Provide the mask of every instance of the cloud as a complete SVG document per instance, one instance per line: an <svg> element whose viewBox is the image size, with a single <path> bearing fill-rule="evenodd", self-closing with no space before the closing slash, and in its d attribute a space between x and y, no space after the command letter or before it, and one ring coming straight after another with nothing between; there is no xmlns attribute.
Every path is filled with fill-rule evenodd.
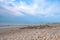
<svg viewBox="0 0 60 40"><path fill-rule="evenodd" d="M55 13L60 13L59 9L60 11L60 5L59 7L60 3L59 4L60 1L56 0L55 1L49 0L50 1L46 0L36 0L30 1L30 2L26 0L24 1L20 0L22 1L17 0L19 1L15 0L0 0L1 3L2 1L2 5L1 6L6 9L13 12L14 13L10 13L16 16L19 16L27 14L29 15L36 16L41 15L39 16L44 15L46 15L43 17L47 17L55 15ZM29 4L28 5L28 3L29 3ZM25 13L22 13L23 12Z"/></svg>

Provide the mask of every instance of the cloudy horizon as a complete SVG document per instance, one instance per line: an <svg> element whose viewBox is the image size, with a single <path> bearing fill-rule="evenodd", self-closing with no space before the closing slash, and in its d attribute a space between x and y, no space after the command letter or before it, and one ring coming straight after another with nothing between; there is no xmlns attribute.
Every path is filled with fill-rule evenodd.
<svg viewBox="0 0 60 40"><path fill-rule="evenodd" d="M7 22L17 22L21 23L19 22L24 23L38 23L42 22L40 23L44 22L42 23L47 22L60 22L60 0L0 0L0 21L1 23L4 22L2 23Z"/></svg>

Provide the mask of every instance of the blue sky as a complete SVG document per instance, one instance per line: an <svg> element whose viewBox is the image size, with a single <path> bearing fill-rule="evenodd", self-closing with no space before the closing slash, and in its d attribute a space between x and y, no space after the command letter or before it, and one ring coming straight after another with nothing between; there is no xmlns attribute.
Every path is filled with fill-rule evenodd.
<svg viewBox="0 0 60 40"><path fill-rule="evenodd" d="M60 0L0 0L0 21L1 23L8 22L12 22L15 23L13 22L19 23L17 22L22 23L36 23L49 22L60 22Z"/></svg>

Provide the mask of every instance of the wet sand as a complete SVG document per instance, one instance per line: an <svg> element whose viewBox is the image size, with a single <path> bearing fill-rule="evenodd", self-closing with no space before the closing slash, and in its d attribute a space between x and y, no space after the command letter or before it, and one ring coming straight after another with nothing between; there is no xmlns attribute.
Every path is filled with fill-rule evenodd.
<svg viewBox="0 0 60 40"><path fill-rule="evenodd" d="M7 28L1 29L0 30L0 40L60 40L60 24L48 24L46 25L34 26L25 27L21 28L17 27L19 28L9 28L5 29ZM4 30L3 32L1 31Z"/></svg>

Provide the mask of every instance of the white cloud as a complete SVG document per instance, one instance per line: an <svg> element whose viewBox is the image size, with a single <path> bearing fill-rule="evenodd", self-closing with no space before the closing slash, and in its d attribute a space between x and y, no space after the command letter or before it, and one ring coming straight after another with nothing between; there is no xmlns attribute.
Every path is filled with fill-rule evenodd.
<svg viewBox="0 0 60 40"><path fill-rule="evenodd" d="M57 5L54 1L52 5L49 4L45 1L47 0L34 0L33 4L31 5L27 5L25 2L21 1L20 2L18 6L14 1L15 0L6 0L8 1L4 0L6 1L6 4L3 5L3 7L15 13L11 13L17 16L20 15L25 15L19 11L22 11L27 14L31 15L35 15L33 16L38 15L42 15L40 14L48 16L50 15L51 17L52 13L53 13L57 12L55 13L59 12L59 10L60 6L58 9L57 6ZM13 7L9 6L10 3L11 5L12 3ZM0 0L0 1L4 1L2 0Z"/></svg>
<svg viewBox="0 0 60 40"><path fill-rule="evenodd" d="M4 0L0 0L0 2L2 1Z"/></svg>

